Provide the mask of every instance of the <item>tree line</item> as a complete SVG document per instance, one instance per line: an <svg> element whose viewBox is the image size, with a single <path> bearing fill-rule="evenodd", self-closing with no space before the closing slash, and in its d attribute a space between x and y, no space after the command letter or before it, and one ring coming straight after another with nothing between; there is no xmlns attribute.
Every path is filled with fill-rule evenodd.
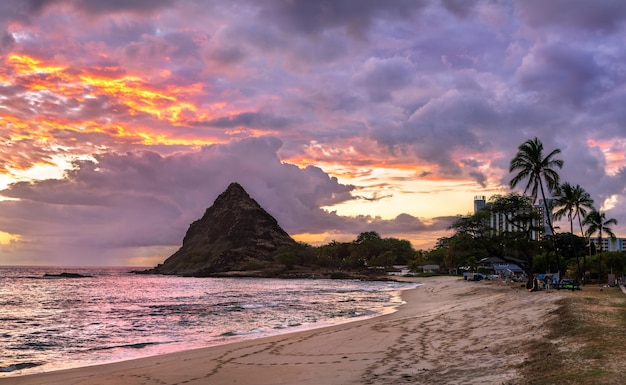
<svg viewBox="0 0 626 385"><path fill-rule="evenodd" d="M606 272L623 273L626 262L626 253L602 251L602 237L616 238L611 226L618 224L615 218L606 218L606 214L595 207L593 199L580 185L567 182L561 183L559 171L563 166L563 160L558 159L561 149L555 149L546 155L541 141L535 137L519 146L516 155L510 162L509 172L513 174L509 184L511 190L524 183L523 194L513 193L492 196L485 208L473 214L459 217L451 227L455 234L439 240L436 249L439 254L444 254L451 263L469 265L477 258L496 256L507 262L517 263L526 273L530 283L535 273L558 273L561 277L569 276L585 283L591 279L598 282L606 282ZM569 223L569 232L557 232L554 222L565 217ZM504 230L493 227L492 217L499 215L507 224ZM597 248L590 240L597 236ZM574 222L579 228L579 236L574 229Z"/></svg>
<svg viewBox="0 0 626 385"><path fill-rule="evenodd" d="M563 160L559 159L560 148L545 154L543 143L536 137L520 145L516 154L510 162L509 172L513 175L508 185L513 190L524 184L523 193L514 192L492 196L483 208L472 214L458 216L449 229L454 231L452 236L439 238L434 248L427 251L413 249L409 241L393 238L384 238L372 231L359 234L355 240L350 242L333 242L316 247L301 243L287 250L281 250L272 257L289 269L299 266L335 269L364 270L376 267L385 268L395 265L407 265L416 272L423 264L438 264L446 271L455 271L460 267L475 269L480 259L487 257L498 257L507 262L515 263L525 271L529 284L536 273L557 273L562 277L569 276L585 283L590 281L605 282L607 270L617 274L623 274L626 266L626 253L602 251L602 240L607 235L612 241L616 238L611 226L617 225L617 219L609 218L594 205L594 201L583 187L566 182L562 183L558 170L563 167ZM569 232L557 232L554 222L564 218L569 222ZM500 217L499 228L494 227L493 217ZM597 236L597 248L590 240Z"/></svg>
<svg viewBox="0 0 626 385"><path fill-rule="evenodd" d="M383 238L377 233L373 231L360 233L356 239L350 242L341 242L333 241L325 245L314 247L305 243L299 243L295 246L280 250L273 257L275 261L284 264L286 268L291 269L301 266L306 267L331 269L356 270L365 271L372 268L378 268L387 269L394 265L406 265L415 259L416 252L409 241L395 238Z"/></svg>

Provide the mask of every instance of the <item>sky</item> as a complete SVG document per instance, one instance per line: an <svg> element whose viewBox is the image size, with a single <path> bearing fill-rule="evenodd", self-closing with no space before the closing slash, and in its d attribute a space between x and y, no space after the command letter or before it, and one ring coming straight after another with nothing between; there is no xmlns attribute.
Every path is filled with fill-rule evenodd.
<svg viewBox="0 0 626 385"><path fill-rule="evenodd" d="M352 241L363 231L409 240L416 249L431 249L438 238L451 235L448 229L457 216L473 212L473 196L509 193L509 164L521 143L537 136L548 151L561 149L561 181L582 185L608 217L617 219L616 235L626 237L626 44L626 2L620 0L428 1L406 0L212 0L3 0L0 9L0 265L157 265L179 248L189 224L198 219L231 182L238 182L297 240L315 245L336 241Z"/></svg>

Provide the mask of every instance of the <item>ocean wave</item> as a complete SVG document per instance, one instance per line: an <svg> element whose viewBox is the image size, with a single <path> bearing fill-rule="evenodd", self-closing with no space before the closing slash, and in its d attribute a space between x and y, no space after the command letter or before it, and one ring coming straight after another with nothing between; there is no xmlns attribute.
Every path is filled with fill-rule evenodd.
<svg viewBox="0 0 626 385"><path fill-rule="evenodd" d="M245 303L238 305L243 309L253 309L270 308L280 306L276 303Z"/></svg>
<svg viewBox="0 0 626 385"><path fill-rule="evenodd" d="M170 343L168 342L142 342L144 343L123 344L119 345L107 346L102 346L89 349L91 351L99 351L119 349L142 349L151 346L160 345Z"/></svg>
<svg viewBox="0 0 626 385"><path fill-rule="evenodd" d="M0 367L0 372L12 372L18 370L27 369L35 367L42 365L43 364L28 362L24 362L26 363L22 363L12 364L4 367Z"/></svg>
<svg viewBox="0 0 626 385"><path fill-rule="evenodd" d="M293 327L297 327L302 326L302 324L298 322L294 322L296 323L285 324L274 326L273 329L282 330L280 329L285 329Z"/></svg>
<svg viewBox="0 0 626 385"><path fill-rule="evenodd" d="M228 331L221 334L219 335L224 337L233 336L247 335L254 334L259 334L265 332L265 329L251 329L253 330L245 331Z"/></svg>
<svg viewBox="0 0 626 385"><path fill-rule="evenodd" d="M0 378L14 376L10 371L42 371L116 361L190 348L207 346L301 329L308 329L358 319L364 316L382 314L399 304L398 291L415 285L376 282L319 280L227 279L193 279L181 277L158 277L126 274L122 269L104 269L91 273L98 279L45 281L5 279L1 288L8 293L3 297L0 318L0 367L5 373L0 373ZM23 269L0 269L0 278L31 275L39 277L51 269L43 267ZM8 365L8 364L41 362L39 368L31 369L23 364ZM83 268L72 270L84 274Z"/></svg>

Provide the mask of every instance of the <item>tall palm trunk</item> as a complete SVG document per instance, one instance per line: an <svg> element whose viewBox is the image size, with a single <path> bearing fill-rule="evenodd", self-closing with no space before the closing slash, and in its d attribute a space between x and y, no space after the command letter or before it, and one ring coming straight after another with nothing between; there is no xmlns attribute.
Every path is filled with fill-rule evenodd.
<svg viewBox="0 0 626 385"><path fill-rule="evenodd" d="M539 185L544 206L545 214L552 236L551 235L553 246L556 262L557 272L560 280L561 272L557 247L556 236L552 222L552 217L550 214L549 206L547 201L545 195L543 184L539 179ZM548 272L550 271L550 267L548 257L546 261L548 268Z"/></svg>
<svg viewBox="0 0 626 385"><path fill-rule="evenodd" d="M576 248L574 244L573 225L573 217L570 212L569 218L570 220L570 244L574 253L576 259L577 265L577 280L580 281L581 279L580 261L578 253Z"/></svg>
<svg viewBox="0 0 626 385"><path fill-rule="evenodd" d="M518 172L509 182L510 187L514 188L523 180L529 180L524 190L524 195L531 189L533 199L536 203L539 189L544 203L545 216L547 214L548 225L552 234L553 243L555 255L557 262L557 270L561 271L558 255L556 236L552 222L552 217L545 193L544 180L549 193L559 193L560 188L559 185L559 175L553 168L562 168L563 161L554 157L561 152L557 148L544 157L543 152L543 144L536 136L534 139L528 140L518 147L518 151L514 158L510 162L509 172Z"/></svg>
<svg viewBox="0 0 626 385"><path fill-rule="evenodd" d="M602 227L601 225L599 229L598 244L598 272L598 279L599 283L602 283L602 266L601 262L602 254Z"/></svg>
<svg viewBox="0 0 626 385"><path fill-rule="evenodd" d="M578 213L579 224L581 232L581 235L585 241L585 242L588 246L589 250L589 255L591 252L591 244L590 237L588 240L586 236L585 237L581 215ZM586 260L587 252L583 253L583 261L582 282L584 286L586 283Z"/></svg>
<svg viewBox="0 0 626 385"><path fill-rule="evenodd" d="M599 282L604 282L604 273L602 263L602 256L603 250L602 243L604 234L610 235L611 239L616 239L615 235L609 225L617 225L617 220L613 218L606 219L605 214L594 209L584 220L584 224L589 226L586 233L591 237L594 233L598 232L598 268Z"/></svg>

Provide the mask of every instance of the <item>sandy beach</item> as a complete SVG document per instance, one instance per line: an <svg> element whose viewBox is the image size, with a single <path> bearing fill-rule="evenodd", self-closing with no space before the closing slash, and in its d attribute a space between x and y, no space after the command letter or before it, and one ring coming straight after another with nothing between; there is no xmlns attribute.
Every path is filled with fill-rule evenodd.
<svg viewBox="0 0 626 385"><path fill-rule="evenodd" d="M318 329L118 363L1 379L0 384L33 385L88 385L151 384L171 385L194 384L248 384L265 385L292 384L329 385L338 384L515 384L519 376L515 367L525 360L525 342L544 334L543 325L561 295L558 291L528 292L517 284L494 282L468 282L456 277L411 278L425 285L402 293L406 303L395 313L365 320Z"/></svg>

